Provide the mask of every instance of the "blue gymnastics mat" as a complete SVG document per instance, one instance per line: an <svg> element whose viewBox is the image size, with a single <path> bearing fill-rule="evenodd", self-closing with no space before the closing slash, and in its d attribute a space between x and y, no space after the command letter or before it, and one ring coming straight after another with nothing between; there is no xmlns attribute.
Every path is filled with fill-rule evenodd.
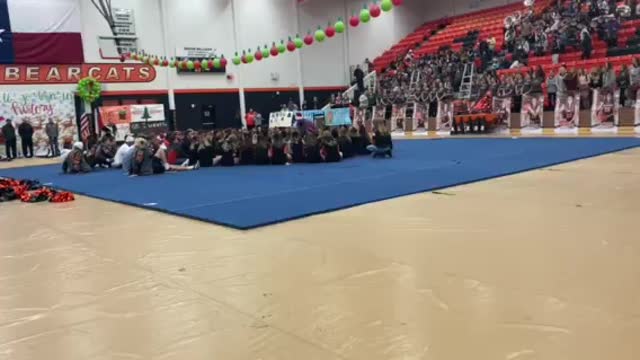
<svg viewBox="0 0 640 360"><path fill-rule="evenodd" d="M146 208L244 230L372 202L488 179L639 146L640 139L628 138L584 138L562 139L539 138L521 139L452 139L425 141L415 140L395 141L394 159L376 159L362 157L333 164L299 164L288 166L241 166L229 168L209 168L191 172L132 178L125 176L120 170L103 170L84 175L62 175L59 165L19 168L0 171L0 176L38 180L57 188L92 197Z"/></svg>

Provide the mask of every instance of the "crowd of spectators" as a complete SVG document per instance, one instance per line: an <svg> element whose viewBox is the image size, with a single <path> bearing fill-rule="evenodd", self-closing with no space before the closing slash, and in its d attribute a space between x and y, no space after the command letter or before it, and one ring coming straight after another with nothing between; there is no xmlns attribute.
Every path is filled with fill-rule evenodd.
<svg viewBox="0 0 640 360"><path fill-rule="evenodd" d="M498 76L499 70L518 68L527 65L529 56L553 55L554 62L558 64L559 54L574 50L582 50L582 58L587 59L592 56L593 42L596 37L607 42L608 46L616 46L621 21L635 17L640 8L635 1L627 0L619 4L611 0L560 0L538 13L534 12L533 1L526 2L527 10L515 13L505 19L505 40L503 48L496 47L496 38L483 39L477 46L465 46L458 52L444 48L433 54L416 57L411 49L377 77L377 86L366 89L361 88L362 71L359 66L354 75L358 86L352 100L340 94L331 97L330 104L334 106L350 106L366 108L419 102L429 106L431 116L435 116L437 101L452 98L460 92L466 65L474 64L474 74L469 98L474 102L489 93L496 96L513 97L513 110L519 110L522 95L547 94L546 106L548 110L555 106L556 99L572 92L580 92L581 108L586 109L591 106L592 88L607 92L619 88L621 105L629 105L640 85L640 64L636 59L631 67L624 66L617 74L610 64L592 69L567 68L563 63L557 71L545 71L539 66L517 74ZM478 35L472 31L466 36L471 37Z"/></svg>

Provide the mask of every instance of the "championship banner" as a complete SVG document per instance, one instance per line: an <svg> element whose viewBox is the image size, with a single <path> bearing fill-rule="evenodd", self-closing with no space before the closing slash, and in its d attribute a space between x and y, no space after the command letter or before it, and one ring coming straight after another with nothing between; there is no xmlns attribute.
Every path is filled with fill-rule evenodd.
<svg viewBox="0 0 640 360"><path fill-rule="evenodd" d="M544 98L543 94L538 95L523 95L522 97L521 112L520 127L521 134L543 134Z"/></svg>
<svg viewBox="0 0 640 360"><path fill-rule="evenodd" d="M639 89L636 93L636 100L634 106L634 125L635 133L636 133L640 134L640 91Z"/></svg>
<svg viewBox="0 0 640 360"><path fill-rule="evenodd" d="M132 133L137 133L141 132L146 133L158 134L166 132L168 129L165 119L164 104L146 104L144 105L130 105L131 117L130 129Z"/></svg>
<svg viewBox="0 0 640 360"><path fill-rule="evenodd" d="M58 130L59 149L66 142L74 142L78 140L78 133L73 92L59 90L9 90L0 92L0 118L0 127L4 126L7 119L11 119L13 125L16 129L16 134L19 142L18 126L25 121L29 122L34 130L33 138L34 150L34 156L46 156L50 154L49 139L45 132L45 125L52 119ZM21 144L16 147L21 150Z"/></svg>
<svg viewBox="0 0 640 360"><path fill-rule="evenodd" d="M497 133L509 133L511 114L512 97L494 97L492 103L492 111L497 117L495 131Z"/></svg>
<svg viewBox="0 0 640 360"><path fill-rule="evenodd" d="M608 92L602 93L597 89L593 89L593 102L591 112L591 133L617 133L617 127L619 123L619 107L620 91Z"/></svg>
<svg viewBox="0 0 640 360"><path fill-rule="evenodd" d="M406 113L406 106L402 105L393 105L392 109L391 122L391 132L402 133L404 132L404 124Z"/></svg>
<svg viewBox="0 0 640 360"><path fill-rule="evenodd" d="M453 104L449 99L444 101L438 101L438 105L436 119L436 130L438 135L449 135L451 132L452 123L453 115Z"/></svg>
<svg viewBox="0 0 640 360"><path fill-rule="evenodd" d="M580 98L578 93L566 96L562 98L558 98L557 100L554 117L555 133L564 134L578 134L579 114L579 110Z"/></svg>
<svg viewBox="0 0 640 360"><path fill-rule="evenodd" d="M279 111L270 113L269 120L269 128L287 127L291 127L293 125L294 113L290 111Z"/></svg>
<svg viewBox="0 0 640 360"><path fill-rule="evenodd" d="M413 119L413 129L415 134L428 135L427 128L427 124L428 106L420 103L414 103Z"/></svg>
<svg viewBox="0 0 640 360"><path fill-rule="evenodd" d="M124 141L126 135L130 133L131 114L131 110L130 106L104 106L99 108L99 128L109 125L115 125L116 131L115 137L116 141Z"/></svg>

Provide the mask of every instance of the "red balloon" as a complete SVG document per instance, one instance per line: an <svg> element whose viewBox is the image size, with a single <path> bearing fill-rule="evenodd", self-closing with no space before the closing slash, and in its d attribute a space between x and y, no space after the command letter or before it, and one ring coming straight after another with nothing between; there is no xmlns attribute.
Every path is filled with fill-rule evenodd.
<svg viewBox="0 0 640 360"><path fill-rule="evenodd" d="M380 16L381 14L381 9L378 5L374 3L373 5L372 3L369 9L370 13L371 16L375 18Z"/></svg>
<svg viewBox="0 0 640 360"><path fill-rule="evenodd" d="M392 0L393 5L395 6L399 6L403 4L403 0Z"/></svg>
<svg viewBox="0 0 640 360"><path fill-rule="evenodd" d="M201 68L201 62L197 60L195 62L194 60L194 65L195 69L200 70Z"/></svg>
<svg viewBox="0 0 640 360"><path fill-rule="evenodd" d="M248 63L246 57L246 55L242 55L241 59L242 63L246 64Z"/></svg>
<svg viewBox="0 0 640 360"><path fill-rule="evenodd" d="M154 65L158 66L160 63L159 59L157 58L155 58L153 62Z"/></svg>
<svg viewBox="0 0 640 360"><path fill-rule="evenodd" d="M164 67L167 67L169 63L168 60L164 59L162 63L163 68Z"/></svg>
<svg viewBox="0 0 640 360"><path fill-rule="evenodd" d="M273 56L278 56L279 52L277 48L274 46L273 46L270 51L270 54Z"/></svg>
<svg viewBox="0 0 640 360"><path fill-rule="evenodd" d="M262 52L259 50L257 50L254 55L254 56L257 61L261 61L263 58Z"/></svg>
<svg viewBox="0 0 640 360"><path fill-rule="evenodd" d="M187 65L187 61L182 61L181 64L181 69L186 70L188 69Z"/></svg>
<svg viewBox="0 0 640 360"><path fill-rule="evenodd" d="M292 52L296 50L296 46L294 42L293 41L290 41L287 43L287 47L288 51Z"/></svg>
<svg viewBox="0 0 640 360"><path fill-rule="evenodd" d="M360 21L358 17L354 15L350 18L349 22L352 27L357 27L359 25Z"/></svg>
<svg viewBox="0 0 640 360"><path fill-rule="evenodd" d="M121 55L120 58L120 62L125 62L126 58L125 55Z"/></svg>
<svg viewBox="0 0 640 360"><path fill-rule="evenodd" d="M227 64L227 59L223 57L223 58L220 59L220 63L222 68L225 68Z"/></svg>
<svg viewBox="0 0 640 360"><path fill-rule="evenodd" d="M305 36L303 40L306 45L312 45L314 41L313 35L309 34Z"/></svg>
<svg viewBox="0 0 640 360"><path fill-rule="evenodd" d="M327 37L331 38L332 37L336 34L336 32L335 28L331 25L325 29L325 33Z"/></svg>

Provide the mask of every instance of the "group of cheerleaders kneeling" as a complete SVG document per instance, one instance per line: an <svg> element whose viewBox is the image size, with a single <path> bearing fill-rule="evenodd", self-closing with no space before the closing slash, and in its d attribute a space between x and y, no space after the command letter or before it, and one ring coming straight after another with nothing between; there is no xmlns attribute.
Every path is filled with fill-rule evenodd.
<svg viewBox="0 0 640 360"><path fill-rule="evenodd" d="M117 151L113 159L108 161L110 167L122 168L126 174L137 176L161 174L167 171L188 171L202 167L248 165L288 165L294 163L312 163L337 162L354 156L371 154L375 157L391 157L393 146L390 134L384 126L380 126L371 138L364 128L359 129L344 127L301 133L295 128L261 129L246 130L232 129L204 132L191 131L186 133L175 132L163 137L157 137L150 140L143 137L134 138L129 135L125 142ZM87 164L82 149L82 143L77 143L65 159L62 167L65 173L81 173L91 171L92 167Z"/></svg>

